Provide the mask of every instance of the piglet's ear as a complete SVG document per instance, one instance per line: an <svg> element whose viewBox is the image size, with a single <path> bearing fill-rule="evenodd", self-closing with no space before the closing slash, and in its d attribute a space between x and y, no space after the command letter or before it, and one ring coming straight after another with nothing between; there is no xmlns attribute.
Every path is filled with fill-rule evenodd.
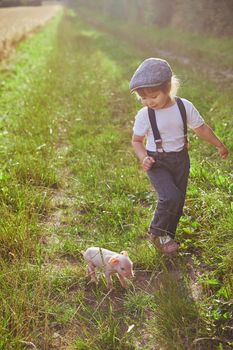
<svg viewBox="0 0 233 350"><path fill-rule="evenodd" d="M127 256L128 256L128 252L126 251L122 251L120 254Z"/></svg>
<svg viewBox="0 0 233 350"><path fill-rule="evenodd" d="M111 265L117 265L119 262L120 261L119 258L113 257L112 257L109 262Z"/></svg>

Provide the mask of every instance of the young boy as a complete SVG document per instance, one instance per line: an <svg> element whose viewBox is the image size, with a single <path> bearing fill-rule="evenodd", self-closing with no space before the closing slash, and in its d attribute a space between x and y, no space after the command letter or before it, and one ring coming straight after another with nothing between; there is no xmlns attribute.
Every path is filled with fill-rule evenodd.
<svg viewBox="0 0 233 350"><path fill-rule="evenodd" d="M191 128L199 137L215 146L219 153L221 158L224 159L228 156L228 150L205 122L191 102L183 98L175 97L179 86L179 81L173 73L170 66L167 61L157 58L149 58L142 62L135 72L130 82L130 89L131 93L135 93L141 101L144 107L138 111L133 129L132 143L134 150L140 161L158 195L158 203L149 230L153 242L166 254L172 253L178 251L178 244L174 239L178 223L183 211L188 180L190 164L188 151L187 130L187 126ZM146 147L143 145L146 137Z"/></svg>

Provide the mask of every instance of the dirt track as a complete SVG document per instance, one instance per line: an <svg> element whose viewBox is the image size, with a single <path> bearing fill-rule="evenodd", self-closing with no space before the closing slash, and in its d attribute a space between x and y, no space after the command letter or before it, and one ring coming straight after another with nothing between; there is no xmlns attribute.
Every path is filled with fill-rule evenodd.
<svg viewBox="0 0 233 350"><path fill-rule="evenodd" d="M24 39L31 33L37 30L44 25L61 9L61 5L53 5L55 6L32 7L25 7L3 8L0 9L0 59L7 57L11 51L15 46L18 42Z"/></svg>

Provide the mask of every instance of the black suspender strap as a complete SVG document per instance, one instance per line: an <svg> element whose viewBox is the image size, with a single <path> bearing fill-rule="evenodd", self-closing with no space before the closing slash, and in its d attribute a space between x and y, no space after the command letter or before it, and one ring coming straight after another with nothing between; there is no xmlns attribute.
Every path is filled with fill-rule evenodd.
<svg viewBox="0 0 233 350"><path fill-rule="evenodd" d="M157 124L156 117L154 109L148 107L148 112L149 118L153 133L154 139L156 146L156 151L161 152L163 152L162 144L162 140L159 132Z"/></svg>
<svg viewBox="0 0 233 350"><path fill-rule="evenodd" d="M156 118L155 110L151 108L148 107L148 113L150 122L152 129L155 142L156 146L156 151L159 152L163 152L162 141L158 128ZM182 101L179 97L175 97L183 122L184 132L184 147L188 148L187 128L187 117L185 107Z"/></svg>
<svg viewBox="0 0 233 350"><path fill-rule="evenodd" d="M188 143L187 130L187 119L186 110L184 105L181 99L182 98L176 97L175 97L178 107L180 111L183 122L184 132L184 141L185 147L188 147Z"/></svg>

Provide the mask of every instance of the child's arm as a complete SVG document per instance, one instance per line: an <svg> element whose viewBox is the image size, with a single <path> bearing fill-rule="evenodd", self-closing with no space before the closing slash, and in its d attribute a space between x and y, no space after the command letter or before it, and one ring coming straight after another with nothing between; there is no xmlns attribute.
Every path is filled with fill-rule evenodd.
<svg viewBox="0 0 233 350"><path fill-rule="evenodd" d="M144 136L140 136L133 134L132 141L132 145L135 152L142 164L143 169L146 171L150 169L152 165L155 161L152 157L147 156L147 153L143 142L144 140Z"/></svg>
<svg viewBox="0 0 233 350"><path fill-rule="evenodd" d="M218 150L221 158L223 159L227 158L228 154L228 150L227 149L224 145L218 138L213 131L207 124L204 124L199 127L192 130L197 134L197 136L215 146Z"/></svg>

